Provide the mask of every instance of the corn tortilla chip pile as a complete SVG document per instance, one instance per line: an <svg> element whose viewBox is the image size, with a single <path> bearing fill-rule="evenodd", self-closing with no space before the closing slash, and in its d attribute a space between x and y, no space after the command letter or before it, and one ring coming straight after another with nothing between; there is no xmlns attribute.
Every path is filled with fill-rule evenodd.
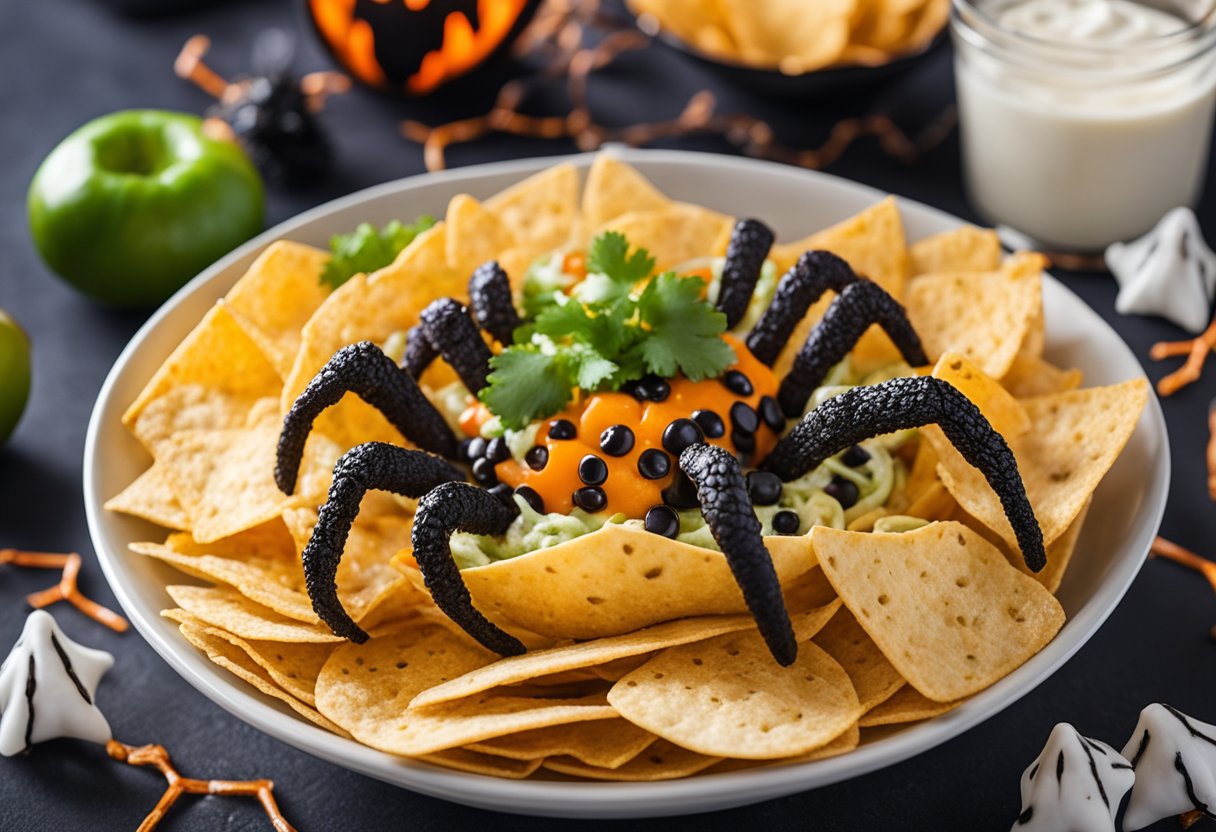
<svg viewBox="0 0 1216 832"><path fill-rule="evenodd" d="M435 608L408 546L415 501L369 492L350 533L335 581L344 606L371 638L357 645L335 637L314 612L300 564L340 454L372 439L407 444L377 411L349 395L316 422L294 495L283 495L273 483L276 440L284 411L336 349L366 339L384 345L414 325L423 306L441 296L463 297L469 273L487 259L498 258L518 292L530 263L555 251L578 254L602 230L617 230L650 249L660 269L725 252L734 218L670 199L623 161L600 155L582 180L573 165L556 165L484 201L457 195L440 221L378 272L355 276L334 291L318 281L328 253L286 241L271 245L174 351L123 417L152 462L107 508L160 525L167 534L131 547L163 568L167 617L211 661L312 724L383 751L466 772L509 778L550 777L613 781L666 779L821 759L850 752L876 731L945 713L1017 668L1050 641L1064 621L1055 596L1074 553L1092 493L1133 432L1148 392L1141 381L1083 389L1079 371L1055 367L1043 356L1042 260L1032 253L1003 258L993 233L967 226L908 245L897 202L887 199L832 226L774 246L769 258L782 273L809 247L832 251L905 305L934 365L896 370L943 378L972 401L1011 445L1047 542L1048 568L1027 572L997 497L934 426L920 430L895 452L895 485L884 503L850 517L846 528L814 527L807 535L766 538L799 642L799 659L786 669L772 662L722 553L614 523L575 540L462 572L477 609L526 643L528 654L502 659L471 640ZM823 3L823 14L847 12L845 48L896 49L934 4L899 1L894 19L879 21L874 2ZM872 327L848 358L855 368L889 368L899 357L883 332ZM833 298L830 293L809 310L775 367L780 375ZM439 360L420 379L431 394L455 377ZM748 37L770 37L754 20Z"/></svg>
<svg viewBox="0 0 1216 832"><path fill-rule="evenodd" d="M633 13L652 17L659 27L698 50L720 60L796 75L832 66L851 65L876 66L924 48L944 27L950 10L948 0L766 0L628 0Z"/></svg>

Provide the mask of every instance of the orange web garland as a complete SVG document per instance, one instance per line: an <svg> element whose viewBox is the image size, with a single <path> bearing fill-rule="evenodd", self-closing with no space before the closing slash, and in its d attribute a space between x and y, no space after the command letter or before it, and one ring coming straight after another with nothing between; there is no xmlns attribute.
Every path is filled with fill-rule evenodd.
<svg viewBox="0 0 1216 832"><path fill-rule="evenodd" d="M1172 342L1159 342L1153 345L1150 351L1150 357L1158 361L1172 357L1187 356L1185 363L1177 370L1161 379L1156 386L1160 396L1169 396L1199 379L1208 354L1216 349L1216 321L1213 321L1207 330L1195 339Z"/></svg>
<svg viewBox="0 0 1216 832"><path fill-rule="evenodd" d="M0 564L10 563L17 566L48 569L62 568L62 576L58 584L27 596L26 603L35 608L43 608L61 600L66 600L87 616L117 632L125 632L130 626L124 617L93 601L82 594L77 587L77 580L82 564L81 556L77 553L67 554L25 551L8 548L0 549Z"/></svg>
<svg viewBox="0 0 1216 832"><path fill-rule="evenodd" d="M296 832L282 815L273 796L273 782L269 780L232 781L224 780L201 780L182 777L173 765L166 749L160 745L130 746L111 739L106 745L106 750L111 758L136 766L153 766L163 774L168 784L166 790L153 809L138 828L136 832L150 832L156 828L168 811L183 794L228 796L232 795L255 796L261 804L273 827L278 832Z"/></svg>
<svg viewBox="0 0 1216 832"><path fill-rule="evenodd" d="M401 123L402 136L423 145L425 165L429 171L445 169L447 147L473 141L493 132L538 138L573 140L581 151L593 150L610 141L637 147L667 138L704 134L714 134L748 155L818 170L838 159L857 138L874 136L887 154L908 164L938 145L953 130L957 116L952 106L918 135L912 138L883 114L844 119L835 124L826 142L817 149L796 149L780 144L769 124L749 114L717 114L715 96L706 89L694 94L675 119L617 127L604 126L595 121L587 95L589 76L612 63L621 54L650 46L651 37L599 12L599 0L550 0L512 48L517 59L535 50L549 59L547 66L527 79L512 80L502 87L489 113L432 127L410 119ZM555 81L565 76L570 109L564 116L532 116L518 110L533 83ZM582 46L585 31L595 26L616 28L593 47Z"/></svg>

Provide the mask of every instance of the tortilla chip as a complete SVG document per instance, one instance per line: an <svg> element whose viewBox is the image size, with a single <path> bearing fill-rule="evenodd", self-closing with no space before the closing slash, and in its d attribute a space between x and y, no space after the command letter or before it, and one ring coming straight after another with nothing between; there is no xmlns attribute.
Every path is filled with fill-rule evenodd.
<svg viewBox="0 0 1216 832"><path fill-rule="evenodd" d="M744 613L748 609L722 553L663 538L620 524L609 524L594 533L525 555L461 571L476 607L486 614L500 615L535 633L561 638L589 639L630 632L664 621L693 616ZM784 583L812 568L817 562L808 538L804 537L771 537L766 540L778 577Z"/></svg>
<svg viewBox="0 0 1216 832"><path fill-rule="evenodd" d="M189 625L212 637L222 639L239 648L259 667L267 673L272 681L290 695L311 706L315 706L315 682L325 662L336 647L332 644L323 644L268 642L243 639L221 628L208 625L189 613L179 609L166 611L164 616L185 625Z"/></svg>
<svg viewBox="0 0 1216 832"><path fill-rule="evenodd" d="M1046 262L1042 255L1024 252L1011 257L999 272L961 272L921 276L912 281L907 300L908 315L932 361L949 351L960 353L993 378L1002 378L1010 368L1042 304L1041 275Z"/></svg>
<svg viewBox="0 0 1216 832"><path fill-rule="evenodd" d="M841 223L797 241L774 246L770 255L780 272L786 272L805 251L819 249L828 251L846 260L856 273L874 281L899 301L903 298L911 269L902 221L895 198L889 197ZM829 293L814 304L795 329L774 366L779 378L788 373L794 357L835 296ZM899 353L878 326L868 329L853 351L854 360L866 368L888 363L899 358Z"/></svg>
<svg viewBox="0 0 1216 832"><path fill-rule="evenodd" d="M322 671L316 690L318 709L365 744L383 751L408 756L419 756L527 730L582 721L613 718L616 714L600 697L571 700L482 695L425 709L409 709L407 704L421 691L494 661L495 656L466 637L435 623L420 619L359 645L349 643L339 646Z"/></svg>
<svg viewBox="0 0 1216 832"><path fill-rule="evenodd" d="M181 623L179 628L183 636L195 647L204 651L213 662L229 671L261 692L289 705L296 712L318 726L339 735L346 736L346 732L319 713L316 709L294 697L277 685L267 672L256 664L242 649L204 629L188 623Z"/></svg>
<svg viewBox="0 0 1216 832"><path fill-rule="evenodd" d="M848 609L840 609L827 624L812 639L839 663L848 675L864 711L869 711L878 704L888 699L905 684L905 680L886 658Z"/></svg>
<svg viewBox="0 0 1216 832"><path fill-rule="evenodd" d="M1010 557L1013 565L1036 579L1049 591L1056 595L1074 553L1090 506L1093 502L1091 497L1063 534L1047 547L1047 564L1039 573L1031 573L1020 557Z"/></svg>
<svg viewBox="0 0 1216 832"><path fill-rule="evenodd" d="M916 455L906 481L904 492L910 503L915 502L926 490L939 481L937 474L937 454L932 444L922 439L917 444Z"/></svg>
<svg viewBox="0 0 1216 832"><path fill-rule="evenodd" d="M861 717L859 721L860 727L865 728L909 723L935 717L950 711L960 705L961 701L942 703L933 701L925 697L911 686L905 686L892 696Z"/></svg>
<svg viewBox="0 0 1216 832"><path fill-rule="evenodd" d="M273 426L253 429L179 431L163 442L159 451L165 474L182 506L192 519L192 530L195 541L205 543L234 535L276 518L289 498L277 488L273 476L279 430ZM328 490L333 468L342 450L325 436L313 433L306 444L296 489L297 499L320 502Z"/></svg>
<svg viewBox="0 0 1216 832"><path fill-rule="evenodd" d="M322 624L310 624L285 617L251 601L233 589L226 587L203 587L184 585L170 585L165 589L175 603L187 612L209 625L220 628L242 638L262 641L300 643L323 643L344 641Z"/></svg>
<svg viewBox="0 0 1216 832"><path fill-rule="evenodd" d="M302 331L300 348L291 372L283 385L281 403L285 412L312 379L338 350L347 345L366 340L381 344L394 332L405 331L415 324L422 309L433 300L447 296L464 298L469 275L449 269L446 258L446 225L441 222L419 235L401 252L393 263L369 276L356 275L331 294L317 310ZM348 448L365 441L377 440L403 445L403 439L382 415L353 395L348 395L316 421L317 429Z"/></svg>
<svg viewBox="0 0 1216 832"><path fill-rule="evenodd" d="M454 748L417 758L421 761L464 772L511 779L524 779L536 771L542 763L542 759L538 759L523 761L485 754L462 748Z"/></svg>
<svg viewBox="0 0 1216 832"><path fill-rule="evenodd" d="M176 552L188 555L210 554L218 557L242 560L262 558L291 562L295 560L296 553L293 541L284 523L280 519L275 519L232 536L204 543L197 541L188 533L172 533L167 538L164 544Z"/></svg>
<svg viewBox="0 0 1216 832"><path fill-rule="evenodd" d="M682 747L710 756L752 759L775 759L807 753L832 741L855 723L863 711L847 674L833 658L811 641L800 642L797 661L787 669L777 665L757 631L749 630L662 651L650 661L615 684L609 694L609 701L624 718Z"/></svg>
<svg viewBox="0 0 1216 832"><path fill-rule="evenodd" d="M1085 389L1022 400L1033 427L1012 446L1029 500L1043 532L1045 546L1062 536L1083 508L1132 435L1148 397L1148 384L1142 377L1115 385ZM979 471L971 467L949 443L938 441L934 443L940 458L938 471L946 487L965 510L1001 536L1014 551L1018 551L1016 539L999 500ZM925 432L930 441L935 441L932 432Z"/></svg>
<svg viewBox="0 0 1216 832"><path fill-rule="evenodd" d="M458 194L449 201L446 218L445 248L447 265L454 273L470 276L475 269L484 263L495 258L498 253L515 245L517 240L510 228L494 213L488 210L472 197L466 194Z"/></svg>
<svg viewBox="0 0 1216 832"><path fill-rule="evenodd" d="M190 519L171 489L163 463L155 463L124 490L103 504L105 509L141 518L167 528L185 530L190 527Z"/></svg>
<svg viewBox="0 0 1216 832"><path fill-rule="evenodd" d="M963 393L970 401L976 405L992 427L1009 442L1027 433L1030 427L1030 419L1022 405L994 379L961 354L948 351L940 357L932 373L933 377L946 381ZM941 431L935 426L931 426L931 430Z"/></svg>
<svg viewBox="0 0 1216 832"><path fill-rule="evenodd" d="M580 642L505 658L425 691L410 703L410 707L422 707L459 699L504 685L516 684L561 672L592 667L669 647L702 640L755 626L750 616L715 616L669 621L627 634Z"/></svg>
<svg viewBox="0 0 1216 832"><path fill-rule="evenodd" d="M731 217L698 206L680 203L662 209L647 211L634 210L620 215L595 230L595 235L610 230L624 234L632 247L646 248L656 258L656 268L661 271L691 259L708 255L719 255L725 252L734 223Z"/></svg>
<svg viewBox="0 0 1216 832"><path fill-rule="evenodd" d="M984 689L1014 670L1046 645L1064 623L1064 613L1057 600L1037 582L1010 566L1001 552L962 523L942 522L900 534L858 534L817 526L812 535L824 571L851 612L899 673L921 693L937 702L950 702Z"/></svg>
<svg viewBox="0 0 1216 832"><path fill-rule="evenodd" d="M269 245L225 297L226 306L237 322L262 349L281 377L286 377L290 371L299 347L301 330L329 293L329 287L321 282L320 275L329 259L329 254L323 250L281 239Z"/></svg>
<svg viewBox="0 0 1216 832"><path fill-rule="evenodd" d="M585 765L616 770L636 757L657 740L655 736L623 719L615 718L548 727L506 736L471 745L468 749L482 753L517 760L540 760L551 757L564 756L570 757Z"/></svg>
<svg viewBox="0 0 1216 832"><path fill-rule="evenodd" d="M562 774L596 780L631 782L657 781L683 778L704 770L719 762L721 758L699 754L659 738L645 750L626 763L614 769L590 766L572 757L556 757L547 759L541 764L545 768Z"/></svg>
<svg viewBox="0 0 1216 832"><path fill-rule="evenodd" d="M1053 365L1042 359L1020 353L1015 358L1007 373L1001 379L1001 383L1014 397L1019 399L1064 392L1078 388L1081 384L1083 379L1081 371L1077 369L1064 370Z"/></svg>
<svg viewBox="0 0 1216 832"><path fill-rule="evenodd" d="M579 202L579 175L574 166L567 162L546 169L523 180L485 201L483 206L500 219L505 227L511 230L520 244L536 255L561 247L571 239Z"/></svg>
<svg viewBox="0 0 1216 832"><path fill-rule="evenodd" d="M947 272L986 272L998 270L1001 266L1002 252L999 238L995 230L966 225L953 230L936 234L916 242L910 248L912 275L933 274Z"/></svg>
<svg viewBox="0 0 1216 832"><path fill-rule="evenodd" d="M241 560L219 557L209 554L191 555L178 552L168 546L136 542L130 548L132 552L157 559L170 564L186 574L226 585L255 603L286 617L309 624L320 624L304 587L303 573L298 562L256 557Z"/></svg>
<svg viewBox="0 0 1216 832"><path fill-rule="evenodd" d="M940 481L934 481L903 511L906 515L932 521L950 519L957 506L956 500Z"/></svg>
<svg viewBox="0 0 1216 832"><path fill-rule="evenodd" d="M587 229L598 229L624 214L634 212L646 212L665 209L673 205L672 201L661 193L633 167L610 154L602 153L597 155L588 172L582 196L582 218ZM698 256L705 255L703 250Z"/></svg>
<svg viewBox="0 0 1216 832"><path fill-rule="evenodd" d="M809 762L841 755L857 748L860 742L860 728L855 722L850 728L829 743L808 753L778 760L760 760L730 759L724 760L713 767L709 773L722 773L750 769L762 766L768 767Z"/></svg>
<svg viewBox="0 0 1216 832"><path fill-rule="evenodd" d="M253 402L262 397L278 395L282 383L273 365L256 343L252 341L221 302L213 307L159 369L124 415L122 421L155 456L161 443L176 431L190 429L223 429L240 426Z"/></svg>
<svg viewBox="0 0 1216 832"><path fill-rule="evenodd" d="M837 61L850 39L850 18L856 0L822 0L810 4L802 0L766 0L762 4L750 0L719 0L723 19L743 60L753 66L779 67L786 74L797 75L827 66Z"/></svg>

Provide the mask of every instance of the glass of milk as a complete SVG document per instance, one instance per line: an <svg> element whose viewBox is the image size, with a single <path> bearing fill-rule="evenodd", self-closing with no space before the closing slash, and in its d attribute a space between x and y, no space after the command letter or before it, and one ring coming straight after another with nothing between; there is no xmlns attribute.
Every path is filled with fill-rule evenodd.
<svg viewBox="0 0 1216 832"><path fill-rule="evenodd" d="M952 28L965 181L975 208L991 222L1008 225L1050 248L1089 252L1146 233L1169 209L1197 202L1204 181L1216 95L1216 0L1160 0L953 0Z"/></svg>

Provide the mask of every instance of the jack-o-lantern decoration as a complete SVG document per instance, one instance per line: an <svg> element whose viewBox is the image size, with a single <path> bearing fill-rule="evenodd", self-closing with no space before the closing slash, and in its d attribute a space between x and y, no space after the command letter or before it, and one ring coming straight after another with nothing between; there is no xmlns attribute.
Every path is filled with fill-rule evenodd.
<svg viewBox="0 0 1216 832"><path fill-rule="evenodd" d="M424 96L444 83L477 70L506 48L519 34L533 14L540 0L307 0L311 18L320 37L339 63L359 81L379 89Z"/></svg>

